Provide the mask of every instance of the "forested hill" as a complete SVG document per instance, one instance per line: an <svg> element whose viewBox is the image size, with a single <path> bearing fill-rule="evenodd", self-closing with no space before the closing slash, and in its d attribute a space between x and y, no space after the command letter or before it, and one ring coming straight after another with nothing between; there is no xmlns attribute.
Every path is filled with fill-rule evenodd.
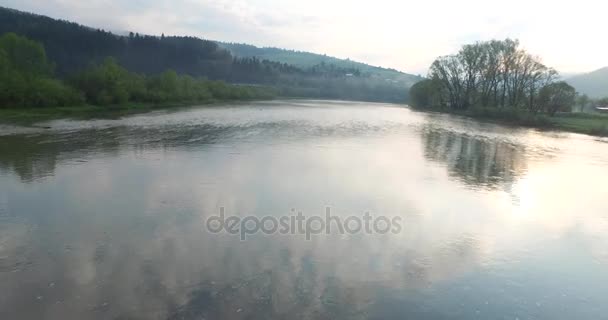
<svg viewBox="0 0 608 320"><path fill-rule="evenodd" d="M91 28L67 21L57 20L47 17L4 8L0 8L0 34L12 32L42 43L50 60L56 64L56 73L61 74L67 74L81 70L91 63L100 61L109 56L116 58L122 65L132 71L149 74L158 73L170 68L177 72L195 75L203 75L211 78L222 79L226 78L233 59L228 51L220 48L215 42L187 37L158 37L142 35L132 33L128 36L119 36L103 30Z"/></svg>
<svg viewBox="0 0 608 320"><path fill-rule="evenodd" d="M567 79L566 81L574 87L575 87L578 92L582 94L585 94L592 98L603 98L608 97L608 67L607 67L588 73L575 76Z"/></svg>
<svg viewBox="0 0 608 320"><path fill-rule="evenodd" d="M233 56L230 51L219 46L216 42L192 37L153 36L134 33L123 36L69 22L38 15L0 7L0 35L11 32L39 42L43 45L50 61L55 64L55 73L62 78L83 70L93 63L99 63L108 57L113 57L120 65L133 72L150 75L158 74L168 69L174 70L179 74L187 74L192 76L237 83L270 85L276 87L282 96L373 101L406 102L410 82L396 81L360 69L358 65L349 66L344 64L324 63L310 66L289 64L260 57L245 57Z"/></svg>
<svg viewBox="0 0 608 320"><path fill-rule="evenodd" d="M218 42L220 46L229 50L235 57L256 57L262 59L284 63L301 68L311 68L320 65L333 65L341 68L350 69L356 69L371 76L385 79L402 83L408 87L421 80L422 77L402 72L396 70L373 66L348 59L341 59L330 56L301 51L297 51L278 48L268 47L263 48L245 44Z"/></svg>

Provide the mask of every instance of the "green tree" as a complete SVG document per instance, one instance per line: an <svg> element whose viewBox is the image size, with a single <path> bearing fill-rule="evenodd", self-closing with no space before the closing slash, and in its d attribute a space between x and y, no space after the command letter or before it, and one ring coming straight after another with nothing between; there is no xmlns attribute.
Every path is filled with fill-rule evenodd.
<svg viewBox="0 0 608 320"><path fill-rule="evenodd" d="M160 88L167 97L171 100L179 100L179 78L177 74L174 70L167 70L160 75Z"/></svg>
<svg viewBox="0 0 608 320"><path fill-rule="evenodd" d="M145 87L143 79L135 74L131 73L116 63L113 58L106 58L102 64L98 65L94 65L88 69L76 75L70 82L84 93L88 102L99 105L122 104L131 101L135 97L141 97L145 96Z"/></svg>
<svg viewBox="0 0 608 320"><path fill-rule="evenodd" d="M551 115L554 115L558 111L571 111L572 106L575 104L576 94L576 90L566 82L562 81L550 84L549 84L540 89L538 101L542 109Z"/></svg>
<svg viewBox="0 0 608 320"><path fill-rule="evenodd" d="M438 85L435 80L428 79L418 82L411 87L409 91L410 104L412 107L419 108L436 107L439 103L437 94L438 90Z"/></svg>
<svg viewBox="0 0 608 320"><path fill-rule="evenodd" d="M590 98L585 94L581 94L583 95L578 95L576 99L576 105L578 105L579 109L580 112L584 112L589 104L590 102Z"/></svg>
<svg viewBox="0 0 608 320"><path fill-rule="evenodd" d="M38 43L12 33L8 33L0 36L0 107L43 107L82 104L82 98L80 94L60 81L52 78L52 64L47 61L44 48Z"/></svg>
<svg viewBox="0 0 608 320"><path fill-rule="evenodd" d="M17 35L13 33L6 33L0 37L0 47L10 62L12 68L19 70L20 72L32 75L45 75L50 76L53 70L53 66L47 60L44 48L41 44L23 37Z"/></svg>

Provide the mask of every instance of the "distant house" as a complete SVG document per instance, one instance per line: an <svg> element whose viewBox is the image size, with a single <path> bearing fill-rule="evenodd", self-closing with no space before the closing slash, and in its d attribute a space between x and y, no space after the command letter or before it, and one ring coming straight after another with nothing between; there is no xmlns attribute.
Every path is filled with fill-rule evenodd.
<svg viewBox="0 0 608 320"><path fill-rule="evenodd" d="M604 113L608 113L608 105L601 107L597 106L599 107L595 107L596 111Z"/></svg>

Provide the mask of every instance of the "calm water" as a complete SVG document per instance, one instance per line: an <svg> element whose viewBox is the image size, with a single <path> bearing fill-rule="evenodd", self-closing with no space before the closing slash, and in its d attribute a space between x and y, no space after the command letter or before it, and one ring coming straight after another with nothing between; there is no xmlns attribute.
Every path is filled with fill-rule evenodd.
<svg viewBox="0 0 608 320"><path fill-rule="evenodd" d="M274 102L234 106L208 107L147 114L115 120L45 122L46 129L0 127L0 319L368 319L606 319L608 290L608 140L579 135L509 128L443 115L417 113L396 105L307 101ZM293 207L308 215L322 215L328 205L339 216L364 214L400 216L404 226L399 234L316 235L309 242L301 235L255 235L244 241L230 234L210 234L204 223L222 207L232 215L285 216Z"/></svg>

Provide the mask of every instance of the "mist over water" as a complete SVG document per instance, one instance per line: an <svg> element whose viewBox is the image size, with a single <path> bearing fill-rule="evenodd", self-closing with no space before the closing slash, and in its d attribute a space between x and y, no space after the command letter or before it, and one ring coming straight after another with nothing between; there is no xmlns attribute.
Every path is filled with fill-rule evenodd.
<svg viewBox="0 0 608 320"><path fill-rule="evenodd" d="M195 108L102 120L48 122L41 128L0 127L0 319L256 319L283 318L332 319L602 319L608 312L604 302L608 292L608 140L588 136L512 128L446 115L414 112L399 105L320 101L277 101ZM401 217L403 228L399 234L321 234L307 241L303 235L253 235L245 241L228 234L212 234L205 230L205 220L223 208L232 215L285 216L294 208L308 215L323 215L327 206L338 216L371 214Z"/></svg>

